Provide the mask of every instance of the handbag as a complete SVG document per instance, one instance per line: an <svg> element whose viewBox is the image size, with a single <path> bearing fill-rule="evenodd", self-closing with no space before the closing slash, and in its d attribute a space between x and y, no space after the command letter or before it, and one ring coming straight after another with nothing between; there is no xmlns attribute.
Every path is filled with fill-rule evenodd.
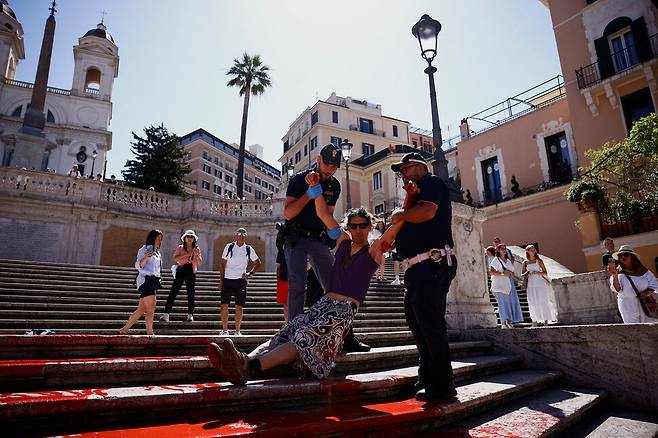
<svg viewBox="0 0 658 438"><path fill-rule="evenodd" d="M625 277L627 278L634 290L640 303L642 309L644 313L647 317L656 318L658 319L658 304L655 297L653 293L643 293L639 292L631 278L624 272Z"/></svg>
<svg viewBox="0 0 658 438"><path fill-rule="evenodd" d="M491 292L498 293L502 293L508 295L510 294L512 289L510 277L506 276L496 275L491 275ZM505 270L504 266L501 260L497 257L498 260L501 266L504 272Z"/></svg>
<svg viewBox="0 0 658 438"><path fill-rule="evenodd" d="M177 268L178 266L177 264L173 264L170 269L174 279L176 279Z"/></svg>

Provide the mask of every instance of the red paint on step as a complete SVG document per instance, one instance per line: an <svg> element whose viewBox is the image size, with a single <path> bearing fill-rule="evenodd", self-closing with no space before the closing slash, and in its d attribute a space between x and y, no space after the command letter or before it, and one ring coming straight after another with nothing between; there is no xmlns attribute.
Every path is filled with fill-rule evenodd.
<svg viewBox="0 0 658 438"><path fill-rule="evenodd" d="M530 438L543 436L547 431L559 422L564 415L559 416L525 407L521 409L511 412L480 426L475 427L469 430L470 436L476 438L501 437L506 437Z"/></svg>

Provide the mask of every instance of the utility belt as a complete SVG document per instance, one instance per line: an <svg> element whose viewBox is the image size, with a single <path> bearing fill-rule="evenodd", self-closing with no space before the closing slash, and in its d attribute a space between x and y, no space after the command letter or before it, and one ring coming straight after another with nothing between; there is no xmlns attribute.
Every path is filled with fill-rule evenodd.
<svg viewBox="0 0 658 438"><path fill-rule="evenodd" d="M441 249L437 248L433 248L428 251L406 259L402 262L407 269L416 264L420 263L424 261L429 260L435 263L440 263L445 259L448 266L453 266L452 256L455 256L454 249L447 245L445 245L445 247Z"/></svg>
<svg viewBox="0 0 658 438"><path fill-rule="evenodd" d="M301 238L305 238L318 241L329 245L331 240L325 231L306 230L301 225L293 223L286 222L284 226L284 230L283 234L285 242L294 246Z"/></svg>

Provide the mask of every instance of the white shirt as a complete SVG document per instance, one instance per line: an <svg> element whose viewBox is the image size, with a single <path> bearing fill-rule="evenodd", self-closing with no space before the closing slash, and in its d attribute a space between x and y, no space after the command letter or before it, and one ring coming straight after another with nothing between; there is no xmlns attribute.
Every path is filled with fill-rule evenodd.
<svg viewBox="0 0 658 438"><path fill-rule="evenodd" d="M138 251L136 259L135 266L139 272L136 282L138 289L145 281L145 276L154 276L161 277L161 256L159 252L155 253L149 258L145 262L143 267L140 267L140 261L144 256L146 252L146 247L144 244Z"/></svg>
<svg viewBox="0 0 658 438"><path fill-rule="evenodd" d="M624 274L620 273L618 276L619 284L621 289L617 295L618 307L624 323L641 323L658 322L655 318L650 318L645 315L635 291L630 283ZM652 272L648 270L645 274L641 276L629 275L639 292L642 292L648 289L654 289L654 294L658 296L658 282ZM611 290L617 292L614 288L614 281L611 275L610 280Z"/></svg>
<svg viewBox="0 0 658 438"><path fill-rule="evenodd" d="M249 259L254 262L259 259L253 247L250 250L250 256L248 259L246 249L247 245L246 243L241 246L238 246L237 242L233 242L226 245L222 254L222 259L226 260L226 268L224 274L224 279L241 279L246 272ZM228 250L230 245L233 245L232 253L232 257L229 257Z"/></svg>

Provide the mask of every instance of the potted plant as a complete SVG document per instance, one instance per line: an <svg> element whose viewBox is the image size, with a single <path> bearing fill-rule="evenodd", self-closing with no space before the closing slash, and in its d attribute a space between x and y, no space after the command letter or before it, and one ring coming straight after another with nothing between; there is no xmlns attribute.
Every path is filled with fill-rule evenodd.
<svg viewBox="0 0 658 438"><path fill-rule="evenodd" d="M607 194L606 190L599 184L590 180L582 180L582 179L573 182L565 193L566 198L568 201L578 203L579 209L582 210L588 210L595 207L606 198Z"/></svg>

